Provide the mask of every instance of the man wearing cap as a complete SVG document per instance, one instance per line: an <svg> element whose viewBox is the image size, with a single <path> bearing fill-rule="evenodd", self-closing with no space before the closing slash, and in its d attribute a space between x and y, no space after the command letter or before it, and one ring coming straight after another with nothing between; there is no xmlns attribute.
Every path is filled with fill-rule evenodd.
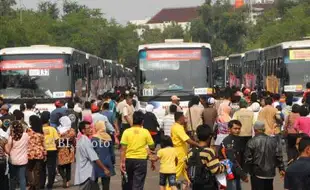
<svg viewBox="0 0 310 190"><path fill-rule="evenodd" d="M240 109L234 113L233 118L233 120L238 120L241 122L242 126L239 136L241 140L242 149L244 149L246 144L247 144L248 140L252 138L253 129L252 128L255 121L254 120L254 112L251 110L247 109L248 105L247 101L245 99L241 98L239 105Z"/></svg>
<svg viewBox="0 0 310 190"><path fill-rule="evenodd" d="M171 104L169 105L173 105L177 106L177 112L183 112L182 108L180 106L180 101L179 103L180 99L178 96L174 95L172 96L171 97ZM170 114L169 113L169 107L171 106L167 107L166 112L165 116L166 115Z"/></svg>
<svg viewBox="0 0 310 190"><path fill-rule="evenodd" d="M59 124L59 119L64 115L66 114L67 110L68 109L63 106L65 105L64 101L60 100L56 100L54 106L55 104L56 109L51 112L50 117L50 125L53 127L58 127L60 123Z"/></svg>
<svg viewBox="0 0 310 190"><path fill-rule="evenodd" d="M200 100L204 107L203 114L203 123L211 127L212 131L214 130L214 126L216 119L218 115L216 108L214 107L215 101L216 100L212 97L201 97L201 99Z"/></svg>
<svg viewBox="0 0 310 190"><path fill-rule="evenodd" d="M3 131L5 131L6 132L8 128L9 127L11 122L15 120L15 119L14 115L9 114L9 106L7 104L3 104L5 105L2 105L0 109L0 113L2 116L1 115L0 119L2 122L2 127Z"/></svg>
<svg viewBox="0 0 310 190"><path fill-rule="evenodd" d="M252 190L273 190L273 181L276 174L276 167L278 167L282 177L284 174L284 166L283 162L282 157L281 147L279 147L276 139L265 134L265 126L264 122L256 121L254 125L255 137L249 140L246 146L245 155L245 167L251 176L251 182Z"/></svg>
<svg viewBox="0 0 310 190"><path fill-rule="evenodd" d="M100 110L98 106L94 104L91 105L92 119L94 124L98 121L104 121L105 123L106 128L108 133L111 135L113 135L115 131L115 130L112 124L111 124L106 116L100 113Z"/></svg>

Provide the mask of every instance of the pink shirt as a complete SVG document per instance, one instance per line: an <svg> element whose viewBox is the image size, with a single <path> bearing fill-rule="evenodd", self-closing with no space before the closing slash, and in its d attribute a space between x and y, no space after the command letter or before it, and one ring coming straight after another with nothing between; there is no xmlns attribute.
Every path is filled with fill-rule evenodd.
<svg viewBox="0 0 310 190"><path fill-rule="evenodd" d="M20 140L18 141L13 141L13 146L12 143L12 137L10 136L8 140L8 145L7 145L10 150L10 156L9 160L11 164L16 165L24 165L28 163L28 143L29 137L27 133L23 133L23 134Z"/></svg>
<svg viewBox="0 0 310 190"><path fill-rule="evenodd" d="M309 137L310 135L310 117L300 117L295 120L294 128L299 131L308 135Z"/></svg>

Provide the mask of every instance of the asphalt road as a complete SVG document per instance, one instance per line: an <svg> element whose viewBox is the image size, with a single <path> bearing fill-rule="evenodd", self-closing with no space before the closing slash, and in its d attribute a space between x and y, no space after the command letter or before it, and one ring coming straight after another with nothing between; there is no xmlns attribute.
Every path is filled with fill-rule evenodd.
<svg viewBox="0 0 310 190"><path fill-rule="evenodd" d="M159 180L159 175L158 168L159 170L159 166L157 163L156 169L157 171L152 172L150 168L148 168L148 172L145 185L145 189L150 190L158 190L159 188L159 184L158 186ZM110 189L113 190L121 190L121 179L119 169L119 156L117 156L116 170L117 174L117 175L112 177L111 181L111 185ZM274 184L274 190L283 190L283 180L279 178L279 176L278 175L275 179ZM59 176L57 176L58 182L55 183L55 189L59 190L62 189L63 189L62 186L61 177ZM250 185L250 183L246 184L247 183L243 183L242 186L243 186L243 190L251 190ZM73 186L68 189L70 190L76 190L79 188L77 187ZM74 167L72 167L73 171L72 172L72 179L74 179Z"/></svg>

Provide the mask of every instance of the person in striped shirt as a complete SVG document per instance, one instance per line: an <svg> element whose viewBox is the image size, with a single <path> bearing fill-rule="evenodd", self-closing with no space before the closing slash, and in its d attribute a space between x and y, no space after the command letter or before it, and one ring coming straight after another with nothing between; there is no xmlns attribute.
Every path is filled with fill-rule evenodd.
<svg viewBox="0 0 310 190"><path fill-rule="evenodd" d="M198 140L199 140L199 146L204 148L203 149L199 154L202 162L205 166L211 173L214 177L214 186L211 190L218 190L218 187L215 179L215 175L218 174L224 173L226 171L226 167L224 164L220 163L219 159L216 155L214 150L210 147L209 149L212 136L212 129L207 125L201 125L199 126L198 126L196 131ZM195 184L192 184L192 189L204 189L200 184L195 187ZM193 156L193 152L192 148L189 152L188 157L188 161ZM210 189L210 184L206 184L204 185Z"/></svg>

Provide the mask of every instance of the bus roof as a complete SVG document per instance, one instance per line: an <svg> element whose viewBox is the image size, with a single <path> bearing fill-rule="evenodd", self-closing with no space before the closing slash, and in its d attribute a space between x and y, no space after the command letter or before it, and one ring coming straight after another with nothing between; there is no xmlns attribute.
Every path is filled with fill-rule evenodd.
<svg viewBox="0 0 310 190"><path fill-rule="evenodd" d="M301 40L299 41L291 41L280 43L276 45L265 48L265 50L266 50L274 48L279 47L279 46L283 48L281 49L297 48L305 48L309 47L310 49L310 40Z"/></svg>
<svg viewBox="0 0 310 190"><path fill-rule="evenodd" d="M246 62L249 61L253 61L257 60L260 56L260 53L265 49L256 49L252 50L245 52L245 56L243 57L245 57L244 61Z"/></svg>
<svg viewBox="0 0 310 190"><path fill-rule="evenodd" d="M228 57L224 56L218 56L220 57L216 57L215 56L214 61L219 61L228 60Z"/></svg>
<svg viewBox="0 0 310 190"><path fill-rule="evenodd" d="M85 53L70 47L60 47L45 45L32 45L34 46L17 47L5 48L0 50L0 55L13 55L18 54L16 55L27 54L73 54L74 50L75 51L82 53Z"/></svg>
<svg viewBox="0 0 310 190"><path fill-rule="evenodd" d="M244 54L246 55L252 53L259 53L265 49L259 48L261 49L257 49L246 51Z"/></svg>
<svg viewBox="0 0 310 190"><path fill-rule="evenodd" d="M239 53L235 54L232 54L228 56L229 58L238 57L244 57L245 54L243 53Z"/></svg>
<svg viewBox="0 0 310 190"><path fill-rule="evenodd" d="M201 48L203 47L211 49L211 47L209 43L184 43L181 42L177 43L161 43L147 44L141 45L139 46L138 51L142 50L143 49L153 49L170 48Z"/></svg>

